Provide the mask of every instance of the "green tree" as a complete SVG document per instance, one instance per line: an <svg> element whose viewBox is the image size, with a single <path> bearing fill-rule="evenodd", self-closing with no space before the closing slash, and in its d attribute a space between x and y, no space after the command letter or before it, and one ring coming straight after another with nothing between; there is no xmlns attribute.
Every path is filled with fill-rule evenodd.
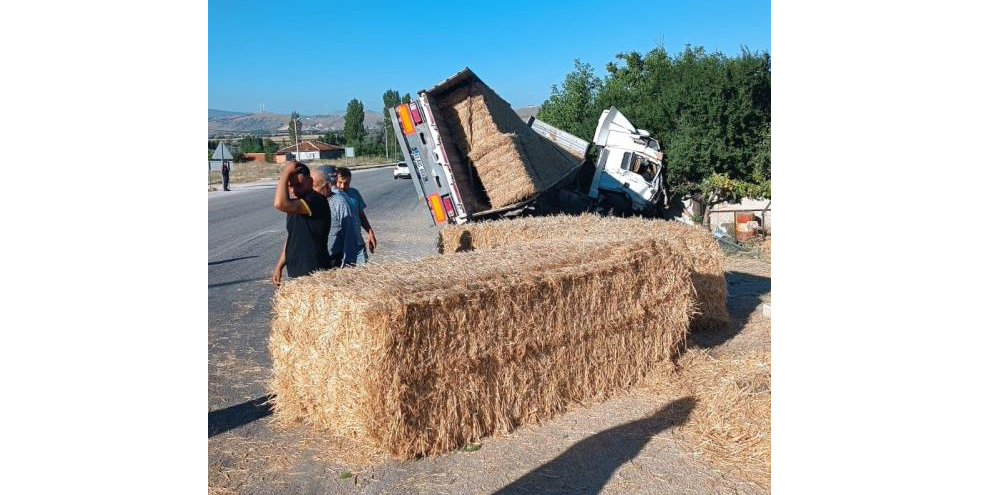
<svg viewBox="0 0 991 495"><path fill-rule="evenodd" d="M365 135L361 142L356 145L356 155L362 156L373 155L383 155L385 150L384 145L384 135L383 128L376 128L369 132Z"/></svg>
<svg viewBox="0 0 991 495"><path fill-rule="evenodd" d="M592 139L598 117L601 111L595 105L594 100L602 84L601 80L595 76L590 64L582 64L579 60L575 60L575 70L566 76L565 80L560 89L554 84L551 88L551 96L542 106L537 115L538 118L565 131L588 140Z"/></svg>
<svg viewBox="0 0 991 495"><path fill-rule="evenodd" d="M265 152L264 146L261 138L253 136L247 136L238 141L239 150L243 153L256 153Z"/></svg>
<svg viewBox="0 0 991 495"><path fill-rule="evenodd" d="M410 103L411 101L411 97L409 93L407 93L403 95L402 99L402 103Z"/></svg>
<svg viewBox="0 0 991 495"><path fill-rule="evenodd" d="M274 163L274 155L276 151L280 148L279 144L269 138L266 138L263 143L263 150L265 154L265 161L269 163Z"/></svg>
<svg viewBox="0 0 991 495"><path fill-rule="evenodd" d="M356 99L352 99L348 104L344 124L344 136L349 145L356 146L360 143L366 134L366 130L364 126L364 108L362 103Z"/></svg>
<svg viewBox="0 0 991 495"><path fill-rule="evenodd" d="M293 111L290 116L289 127L289 139L291 143L295 144L300 137L302 136L301 129L296 127L301 127L299 117L301 116L295 111Z"/></svg>
<svg viewBox="0 0 991 495"><path fill-rule="evenodd" d="M320 136L319 140L328 144L337 145L343 145L346 143L345 139L340 131L333 131L328 130L324 134Z"/></svg>
<svg viewBox="0 0 991 495"><path fill-rule="evenodd" d="M383 124L384 138L386 145L386 156L389 157L393 150L398 150L398 142L392 125L391 114L394 108L400 104L401 100L399 93L395 90L389 89L383 95L384 108L383 112L384 116Z"/></svg>

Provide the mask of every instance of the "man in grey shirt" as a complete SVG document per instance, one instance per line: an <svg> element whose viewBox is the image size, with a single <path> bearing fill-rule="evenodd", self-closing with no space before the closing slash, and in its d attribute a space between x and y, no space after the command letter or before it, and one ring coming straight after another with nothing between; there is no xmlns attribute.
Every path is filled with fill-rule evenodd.
<svg viewBox="0 0 991 495"><path fill-rule="evenodd" d="M336 177L334 166L323 165L313 169L322 174L325 184L330 211L331 222L328 240L330 254L333 267L351 266L355 265L359 255L359 246L363 246L357 217L353 213L348 197L343 193L331 187ZM358 232L356 239L354 233Z"/></svg>

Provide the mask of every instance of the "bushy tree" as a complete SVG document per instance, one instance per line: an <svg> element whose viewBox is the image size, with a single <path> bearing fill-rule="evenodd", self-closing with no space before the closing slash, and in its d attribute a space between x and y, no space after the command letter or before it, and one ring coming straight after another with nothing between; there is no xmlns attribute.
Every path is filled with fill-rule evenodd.
<svg viewBox="0 0 991 495"><path fill-rule="evenodd" d="M328 144L343 146L346 142L342 132L338 131L334 131L328 130L322 135L318 139L318 140Z"/></svg>
<svg viewBox="0 0 991 495"><path fill-rule="evenodd" d="M261 138L253 136L247 136L239 140L238 144L239 150L243 153L260 153L265 151L263 142Z"/></svg>
<svg viewBox="0 0 991 495"><path fill-rule="evenodd" d="M591 64L582 64L579 60L575 60L575 70L566 76L565 80L560 89L554 84L551 88L551 94L538 113L536 117L554 126L587 140L591 140L595 129L597 118L601 111L595 105L595 98L602 84L602 80L595 76Z"/></svg>
<svg viewBox="0 0 991 495"><path fill-rule="evenodd" d="M366 134L366 130L364 126L364 108L362 103L358 99L353 99L348 103L344 125L344 135L349 145L357 146L362 140Z"/></svg>
<svg viewBox="0 0 991 495"><path fill-rule="evenodd" d="M265 161L269 163L274 163L274 155L276 151L280 148L279 144L267 137L263 142L262 146L265 154Z"/></svg>
<svg viewBox="0 0 991 495"><path fill-rule="evenodd" d="M384 111L383 109L384 118L383 122L384 140L386 144L386 156L389 156L391 151L394 149L398 150L398 140L395 135L391 120L391 114L396 106L400 104L401 100L398 91L388 89L383 95Z"/></svg>

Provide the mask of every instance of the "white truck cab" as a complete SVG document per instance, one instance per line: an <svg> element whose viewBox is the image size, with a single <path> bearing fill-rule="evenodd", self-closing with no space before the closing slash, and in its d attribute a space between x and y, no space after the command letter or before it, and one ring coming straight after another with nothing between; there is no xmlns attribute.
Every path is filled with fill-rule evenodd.
<svg viewBox="0 0 991 495"><path fill-rule="evenodd" d="M603 111L600 116L595 134L594 143L601 148L595 174L588 192L590 198L597 198L601 191L610 191L622 194L628 197L634 210L643 210L657 205L666 206L668 198L663 184L663 154L659 149L657 141L651 138L648 131L637 129L615 106Z"/></svg>

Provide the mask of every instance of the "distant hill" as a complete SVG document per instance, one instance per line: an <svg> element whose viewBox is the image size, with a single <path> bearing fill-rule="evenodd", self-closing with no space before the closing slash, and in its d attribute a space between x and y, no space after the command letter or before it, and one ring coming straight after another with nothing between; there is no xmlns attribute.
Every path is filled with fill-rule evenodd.
<svg viewBox="0 0 991 495"><path fill-rule="evenodd" d="M226 133L272 133L288 130L289 115L266 112L247 113L210 109L208 119L208 130L211 135ZM331 130L343 130L344 116L346 115L342 112L328 115L300 115L303 133L321 133ZM384 118L381 112L365 112L364 125L369 128L380 126Z"/></svg>
<svg viewBox="0 0 991 495"><path fill-rule="evenodd" d="M208 131L211 136L215 135L232 133L259 134L269 134L288 131L289 115L272 113L263 111L250 113L212 109L208 109ZM301 115L302 127L303 132L311 134L322 133L331 130L335 131L343 129L345 112L338 112L327 115ZM373 128L382 125L384 119L381 112L366 111L364 121L366 128ZM520 117L524 120L537 113L540 107L523 107L515 110Z"/></svg>
<svg viewBox="0 0 991 495"><path fill-rule="evenodd" d="M237 112L221 110L213 109L208 109L208 118L212 119L212 118L232 116L241 115L246 115L246 112Z"/></svg>
<svg viewBox="0 0 991 495"><path fill-rule="evenodd" d="M540 108L539 106L530 106L526 107L522 107L513 109L524 121L528 120L530 116L535 116L539 112Z"/></svg>

